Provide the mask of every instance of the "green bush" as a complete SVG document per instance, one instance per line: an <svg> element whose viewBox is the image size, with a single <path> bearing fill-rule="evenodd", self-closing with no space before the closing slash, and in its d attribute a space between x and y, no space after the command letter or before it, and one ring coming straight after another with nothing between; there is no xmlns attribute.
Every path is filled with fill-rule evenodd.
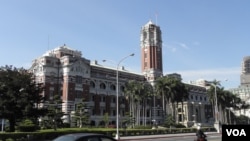
<svg viewBox="0 0 250 141"><path fill-rule="evenodd" d="M153 127L151 126L135 126L134 129L151 129Z"/></svg>
<svg viewBox="0 0 250 141"><path fill-rule="evenodd" d="M24 132L33 132L37 130L38 128L39 127L35 125L31 120L27 119L25 120L24 120L19 124L18 129L19 131Z"/></svg>
<svg viewBox="0 0 250 141"><path fill-rule="evenodd" d="M186 126L183 126L185 125L178 123L180 124L177 124L173 125L177 128L186 128Z"/></svg>

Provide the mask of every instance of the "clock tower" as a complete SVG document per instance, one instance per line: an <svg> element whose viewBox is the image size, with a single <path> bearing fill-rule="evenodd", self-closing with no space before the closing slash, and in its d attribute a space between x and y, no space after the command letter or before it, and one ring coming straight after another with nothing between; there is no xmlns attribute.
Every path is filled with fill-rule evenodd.
<svg viewBox="0 0 250 141"><path fill-rule="evenodd" d="M148 23L141 28L140 42L141 52L141 62L142 72L145 76L147 80L153 84L154 84L154 82L157 78L162 76L163 72L162 57L162 43L161 32L160 27L155 24L150 20Z"/></svg>

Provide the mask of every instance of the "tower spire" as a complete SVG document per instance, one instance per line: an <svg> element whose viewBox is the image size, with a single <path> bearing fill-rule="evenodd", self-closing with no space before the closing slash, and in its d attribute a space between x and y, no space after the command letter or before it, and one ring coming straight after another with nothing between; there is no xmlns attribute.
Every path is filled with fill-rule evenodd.
<svg viewBox="0 0 250 141"><path fill-rule="evenodd" d="M151 19L147 24L142 27L141 32L141 42L140 47L141 45L141 55L142 71L146 78L150 80L150 81L154 81L157 78L161 76L162 76L163 69L162 66L162 45L161 32L160 27L152 23Z"/></svg>
<svg viewBox="0 0 250 141"><path fill-rule="evenodd" d="M157 16L158 16L156 12L155 16L156 20L156 26L157 24Z"/></svg>

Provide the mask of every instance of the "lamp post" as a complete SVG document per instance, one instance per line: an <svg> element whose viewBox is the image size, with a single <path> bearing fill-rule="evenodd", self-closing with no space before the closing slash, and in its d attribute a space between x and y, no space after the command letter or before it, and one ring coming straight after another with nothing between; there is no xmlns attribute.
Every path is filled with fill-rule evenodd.
<svg viewBox="0 0 250 141"><path fill-rule="evenodd" d="M119 140L120 139L119 132L119 67L120 63L126 59L127 58L131 56L134 56L134 53L131 54L127 56L126 56L119 61L117 65L116 72L116 134L115 139ZM107 60L102 60L105 61Z"/></svg>
<svg viewBox="0 0 250 141"><path fill-rule="evenodd" d="M156 115L155 107L156 109L155 104L155 94L154 92L154 96L153 99L154 97L153 102L153 107L154 105L153 114L153 129L157 128L156 127L155 123L156 125L156 118L155 113Z"/></svg>
<svg viewBox="0 0 250 141"><path fill-rule="evenodd" d="M4 125L5 121L4 123L4 118L2 118L2 124L1 131L4 132Z"/></svg>
<svg viewBox="0 0 250 141"><path fill-rule="evenodd" d="M116 125L117 123L116 128L116 137L114 137L118 140L120 139L119 132L119 72L118 74L119 70L119 66L122 61L131 56L134 56L134 53L131 54L123 58L119 61L117 65L117 68L116 73L117 71L116 78L117 86L116 91L117 89L116 94L116 106L117 110L116 117Z"/></svg>
<svg viewBox="0 0 250 141"><path fill-rule="evenodd" d="M220 133L219 117L218 109L218 105L217 92L216 88L217 86L215 84L211 83L211 86L213 86L215 90L214 93L215 91L215 126L217 126L216 129L217 127L217 132Z"/></svg>
<svg viewBox="0 0 250 141"><path fill-rule="evenodd" d="M201 115L202 113L201 108L202 110L201 106L202 108L202 104L203 103L199 102L199 110L197 111L199 111L197 115L198 117L198 122L202 123L202 116Z"/></svg>
<svg viewBox="0 0 250 141"><path fill-rule="evenodd" d="M194 126L196 125L196 117L195 104L194 102L191 102L192 106L192 114Z"/></svg>
<svg viewBox="0 0 250 141"><path fill-rule="evenodd" d="M5 120L3 116L1 120L2 121L1 126L1 131L4 132ZM0 114L3 115L3 113L5 110L5 106L3 106L3 112Z"/></svg>
<svg viewBox="0 0 250 141"><path fill-rule="evenodd" d="M230 107L225 109L228 109L229 113L229 124L231 124L231 113L232 107Z"/></svg>

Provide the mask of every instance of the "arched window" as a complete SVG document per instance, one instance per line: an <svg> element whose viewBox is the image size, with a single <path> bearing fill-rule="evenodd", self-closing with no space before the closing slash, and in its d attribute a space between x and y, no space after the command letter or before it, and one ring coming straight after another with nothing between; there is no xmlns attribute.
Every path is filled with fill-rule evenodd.
<svg viewBox="0 0 250 141"><path fill-rule="evenodd" d="M193 100L193 95L189 96L191 97L191 100Z"/></svg>
<svg viewBox="0 0 250 141"><path fill-rule="evenodd" d="M100 86L101 89L106 89L106 85L103 83L101 83Z"/></svg>
<svg viewBox="0 0 250 141"><path fill-rule="evenodd" d="M115 91L116 90L116 86L113 84L111 84L110 87L110 89Z"/></svg>
<svg viewBox="0 0 250 141"><path fill-rule="evenodd" d="M90 83L90 86L91 88L95 88L95 84L92 80Z"/></svg>
<svg viewBox="0 0 250 141"><path fill-rule="evenodd" d="M123 93L125 91L125 87L123 86L121 86L120 89Z"/></svg>

